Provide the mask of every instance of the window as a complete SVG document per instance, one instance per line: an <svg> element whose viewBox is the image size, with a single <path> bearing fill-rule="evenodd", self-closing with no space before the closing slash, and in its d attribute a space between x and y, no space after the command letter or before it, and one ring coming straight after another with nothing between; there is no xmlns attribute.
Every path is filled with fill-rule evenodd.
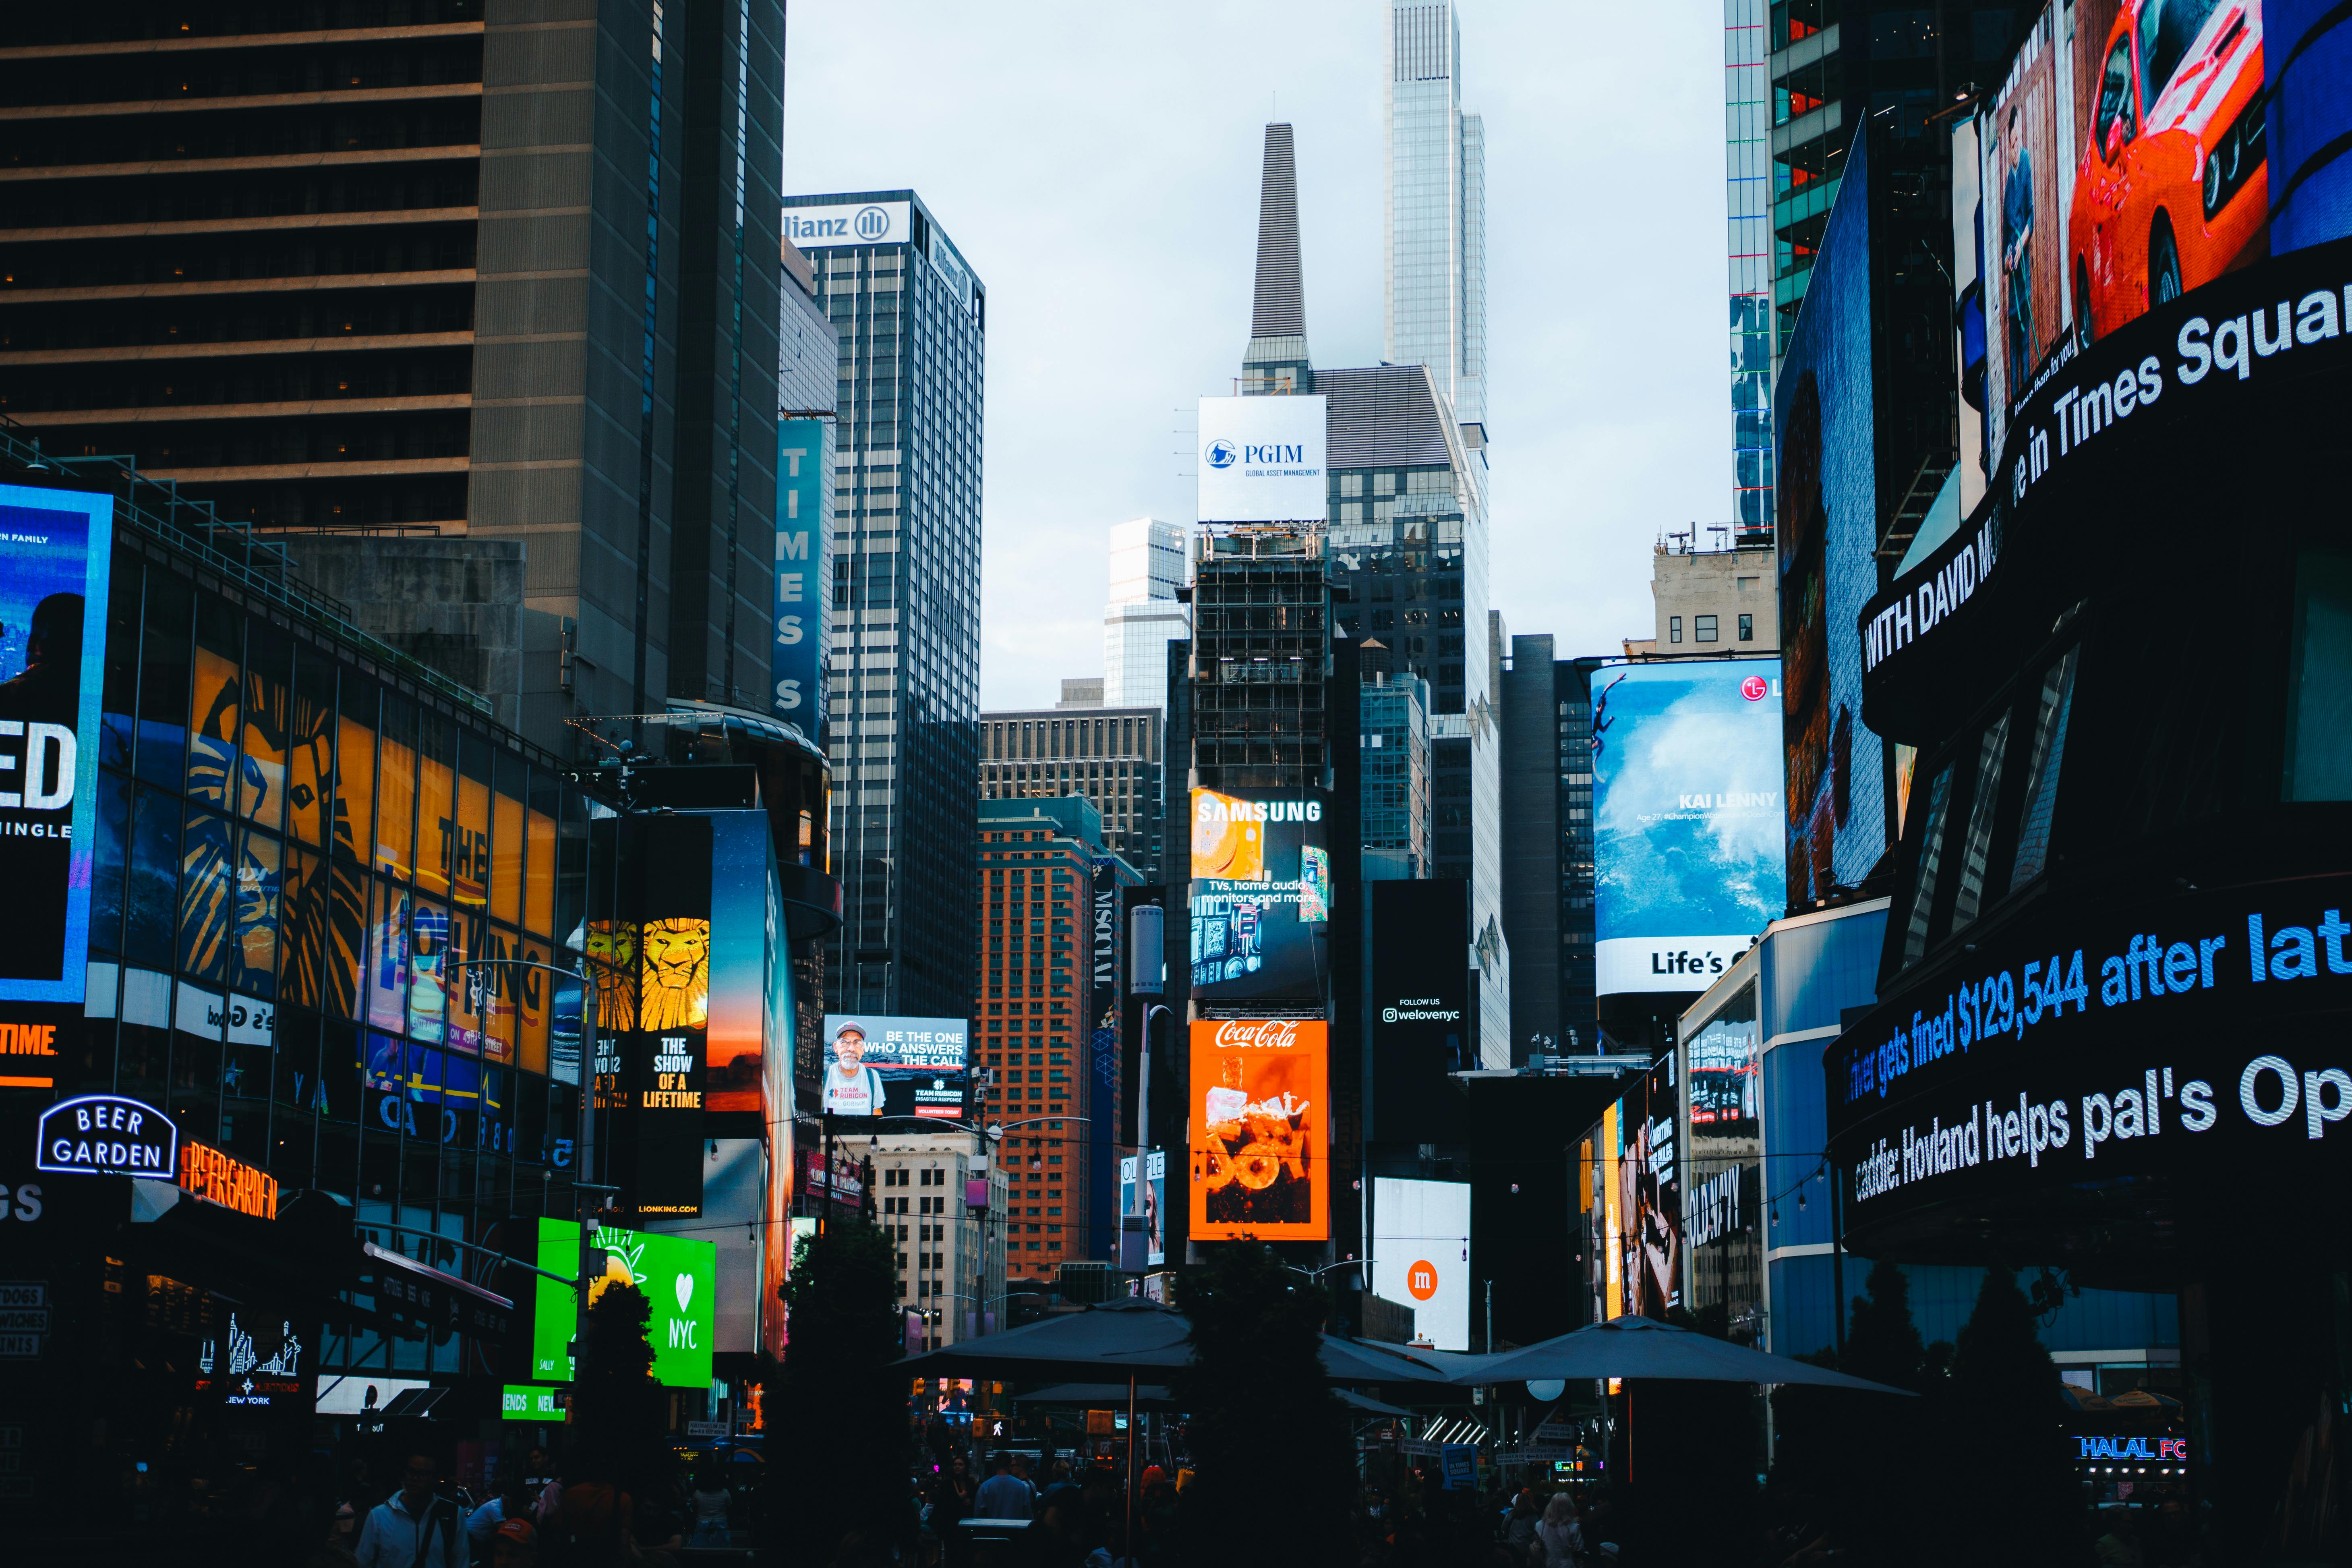
<svg viewBox="0 0 2352 1568"><path fill-rule="evenodd" d="M2121 144L2131 140L2136 132L2136 119L2130 37L2118 38L2105 65L2095 112L2097 145L2103 154L2112 141L2119 152Z"/></svg>
<svg viewBox="0 0 2352 1568"><path fill-rule="evenodd" d="M2072 683L2079 649L2070 649L2045 674L2037 708L2017 847L2010 886L2021 886L2042 873L2046 866L2054 799L2071 705Z"/></svg>
<svg viewBox="0 0 2352 1568"><path fill-rule="evenodd" d="M1669 616L1669 643L1679 644L1683 639L1682 616Z"/></svg>
<svg viewBox="0 0 2352 1568"><path fill-rule="evenodd" d="M1713 615L1703 615L1694 617L1695 641L1703 644L1710 644L1717 641L1717 617Z"/></svg>
<svg viewBox="0 0 2352 1568"><path fill-rule="evenodd" d="M1918 961L1925 954L1937 878L1952 770L1948 764L1933 780L1913 886L1906 931L1903 963L1906 966Z"/></svg>
<svg viewBox="0 0 2352 1568"><path fill-rule="evenodd" d="M1747 642L1754 641L1754 615L1743 613L1738 616L1738 641Z"/></svg>
<svg viewBox="0 0 2352 1568"><path fill-rule="evenodd" d="M1980 737L1975 783L1956 892L1951 929L1956 931L1974 921L1990 890L1996 898L2001 889L1997 887L1988 889L1986 877L2011 716L2005 711Z"/></svg>

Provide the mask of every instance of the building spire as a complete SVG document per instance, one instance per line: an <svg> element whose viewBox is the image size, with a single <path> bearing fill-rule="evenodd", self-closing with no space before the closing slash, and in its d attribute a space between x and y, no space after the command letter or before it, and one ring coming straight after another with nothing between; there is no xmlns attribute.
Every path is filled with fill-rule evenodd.
<svg viewBox="0 0 2352 1568"><path fill-rule="evenodd" d="M1243 389L1245 394L1298 392L1311 388L1311 372L1306 337L1293 129L1287 122L1271 122L1265 126L1252 332L1244 361Z"/></svg>

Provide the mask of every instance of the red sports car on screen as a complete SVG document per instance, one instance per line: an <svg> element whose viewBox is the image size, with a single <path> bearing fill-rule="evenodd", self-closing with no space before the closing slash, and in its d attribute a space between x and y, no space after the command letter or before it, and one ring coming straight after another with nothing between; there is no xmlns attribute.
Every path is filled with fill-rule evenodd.
<svg viewBox="0 0 2352 1568"><path fill-rule="evenodd" d="M2221 274L2263 231L2267 202L2263 38L2258 0L2126 0L2101 56L2095 103L2072 195L2070 219L2075 331L2083 343Z"/></svg>

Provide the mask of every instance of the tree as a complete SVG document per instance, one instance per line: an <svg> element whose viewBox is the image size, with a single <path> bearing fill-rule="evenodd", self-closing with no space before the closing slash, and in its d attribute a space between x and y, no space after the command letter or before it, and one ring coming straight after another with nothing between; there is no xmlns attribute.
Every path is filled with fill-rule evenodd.
<svg viewBox="0 0 2352 1568"><path fill-rule="evenodd" d="M1927 1350L1912 1317L1908 1296L1908 1278L1897 1264L1882 1259L1874 1265L1865 1282L1865 1294L1853 1300L1840 1369L1849 1374L1916 1392L1924 1392Z"/></svg>
<svg viewBox="0 0 2352 1568"><path fill-rule="evenodd" d="M852 1530L894 1541L909 1531L904 1459L909 1448L905 1381L891 1366L903 1354L902 1319L896 1299L893 1247L887 1237L873 1223L837 1220L803 1242L780 1293L788 1309L787 1341L779 1375L768 1386L767 1429L772 1435L770 1539L805 1542L811 1561L824 1562Z"/></svg>
<svg viewBox="0 0 2352 1568"><path fill-rule="evenodd" d="M1948 1521L1958 1559L2011 1563L2029 1568L2089 1562L2084 1500L2062 1449L2063 1408L2055 1365L2037 1337L2038 1307L2019 1289L2013 1270L2000 1266L1989 1269L1974 1308L1955 1345L1943 1423L1950 1453L1966 1456L1971 1490L1978 1499L1999 1499L1999 1508L1959 1506Z"/></svg>
<svg viewBox="0 0 2352 1568"><path fill-rule="evenodd" d="M582 1319L574 1378L567 1480L611 1484L639 1498L666 1474L669 1452L663 1439L661 1393L650 1375L655 1356L647 1336L652 1305L635 1287L614 1283L602 1289Z"/></svg>
<svg viewBox="0 0 2352 1568"><path fill-rule="evenodd" d="M1322 1287L1286 1268L1269 1247L1252 1241L1213 1247L1204 1263L1179 1277L1178 1303L1191 1320L1194 1361L1171 1375L1171 1394L1191 1416L1188 1431L1196 1476L1182 1496L1178 1522L1180 1561L1206 1563L1234 1558L1289 1564L1337 1564L1354 1561L1350 1522L1355 1471L1347 1416L1324 1379L1319 1337L1330 1307Z"/></svg>

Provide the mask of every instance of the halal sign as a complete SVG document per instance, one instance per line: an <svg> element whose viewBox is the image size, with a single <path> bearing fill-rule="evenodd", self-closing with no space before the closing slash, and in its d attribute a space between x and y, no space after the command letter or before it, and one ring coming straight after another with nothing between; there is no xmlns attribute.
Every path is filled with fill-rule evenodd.
<svg viewBox="0 0 2352 1568"><path fill-rule="evenodd" d="M40 1118L37 1163L40 1171L62 1173L121 1174L172 1181L178 1171L178 1143L175 1124L161 1111L137 1100L113 1095L90 1095L65 1100L50 1107Z"/></svg>

